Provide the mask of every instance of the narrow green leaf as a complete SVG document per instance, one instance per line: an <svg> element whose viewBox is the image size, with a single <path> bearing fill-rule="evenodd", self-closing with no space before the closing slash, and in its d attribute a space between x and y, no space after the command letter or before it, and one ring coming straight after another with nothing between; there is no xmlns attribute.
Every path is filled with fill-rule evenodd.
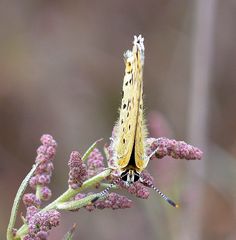
<svg viewBox="0 0 236 240"><path fill-rule="evenodd" d="M76 225L75 223L70 230L66 233L63 239L64 240L73 240L73 236L75 231Z"/></svg>
<svg viewBox="0 0 236 240"><path fill-rule="evenodd" d="M85 153L82 158L83 161L86 161L90 154L94 149L98 142L102 141L103 139L102 138L98 140L93 143L88 149Z"/></svg>
<svg viewBox="0 0 236 240"><path fill-rule="evenodd" d="M12 230L14 227L16 219L19 206L20 201L22 197L30 179L34 173L34 172L39 164L39 163L33 165L31 170L24 179L21 184L19 188L15 197L11 212L10 218L7 230L7 240L12 240L13 238Z"/></svg>

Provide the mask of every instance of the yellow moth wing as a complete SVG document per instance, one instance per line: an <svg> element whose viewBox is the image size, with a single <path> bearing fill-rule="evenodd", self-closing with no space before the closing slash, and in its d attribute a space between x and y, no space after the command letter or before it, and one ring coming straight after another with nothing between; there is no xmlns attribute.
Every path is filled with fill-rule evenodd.
<svg viewBox="0 0 236 240"><path fill-rule="evenodd" d="M136 59L131 51L127 51L125 55L125 66L126 64L125 74L123 82L122 96L122 100L120 108L120 112L118 121L116 124L115 129L114 148L116 156L116 160L119 167L123 168L128 165L131 155L134 143L135 132L137 113L137 91L138 86L135 80L134 81L135 76L135 72L137 67Z"/></svg>
<svg viewBox="0 0 236 240"><path fill-rule="evenodd" d="M148 158L146 154L146 143L147 129L145 120L144 116L143 95L143 75L144 55L144 46L140 43L141 44L138 49L139 50L137 56L137 77L139 85L139 90L138 109L136 125L135 139L134 144L135 142L135 164L139 171L141 172L147 166L148 162Z"/></svg>
<svg viewBox="0 0 236 240"><path fill-rule="evenodd" d="M127 166L131 164L140 172L145 168L148 162L146 155L146 150L145 146L146 136L147 131L144 119L143 108L143 76L144 54L144 48L143 39L141 35L138 37L134 37L133 47L132 52L128 50L125 54L125 66L126 64L125 74L123 82L122 99L119 118L115 126L113 147L114 151L115 161L119 169L123 169ZM135 166L133 165L135 162Z"/></svg>
<svg viewBox="0 0 236 240"><path fill-rule="evenodd" d="M138 113L136 130L135 139L135 162L136 166L138 169L137 170L141 172L142 170L146 168L147 165L149 160L146 154L146 142L147 130L145 121L144 117L143 102L143 96L142 98L143 89L141 89L141 95L139 103L139 108Z"/></svg>

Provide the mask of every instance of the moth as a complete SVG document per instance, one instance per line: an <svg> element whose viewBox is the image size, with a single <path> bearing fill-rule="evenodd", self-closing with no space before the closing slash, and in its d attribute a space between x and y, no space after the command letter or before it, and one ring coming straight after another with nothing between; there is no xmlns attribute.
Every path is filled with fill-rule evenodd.
<svg viewBox="0 0 236 240"><path fill-rule="evenodd" d="M146 147L147 129L144 116L143 95L143 78L144 56L145 47L144 46L144 38L140 35L134 37L132 50L127 50L124 55L125 67L125 73L123 81L121 105L119 111L119 117L113 130L113 134L111 146L112 152L112 160L108 162L109 167L118 171L120 178L128 185L132 184L139 180L141 182L145 184L145 180L140 177L141 172L145 169L150 159L156 152L151 153L148 157ZM179 207L177 205L152 184L148 186L152 188L157 192L170 204L175 207ZM101 192L102 196L106 195L111 187L111 186Z"/></svg>
<svg viewBox="0 0 236 240"><path fill-rule="evenodd" d="M144 39L141 35L138 36L134 36L133 46L132 50L126 51L124 55L125 67L125 73L123 81L122 96L121 106L120 107L118 120L114 128L114 135L112 148L114 153L113 157L114 163L113 168L118 169L121 173L121 178L129 184L138 181L140 174L147 166L149 159L146 153L146 144L147 129L144 118L143 99L143 77L144 55Z"/></svg>

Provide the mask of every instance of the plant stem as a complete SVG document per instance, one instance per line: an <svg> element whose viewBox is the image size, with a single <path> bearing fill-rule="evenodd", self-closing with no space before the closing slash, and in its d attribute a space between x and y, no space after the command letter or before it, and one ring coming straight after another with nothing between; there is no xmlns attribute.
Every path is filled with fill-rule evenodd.
<svg viewBox="0 0 236 240"><path fill-rule="evenodd" d="M7 230L7 236L6 234L7 240L12 240L13 238L13 233L12 231L14 227L16 219L19 206L20 201L22 197L30 179L32 176L38 165L39 164L34 164L32 167L31 171L29 172L22 182L19 188L15 197L11 212L10 218Z"/></svg>
<svg viewBox="0 0 236 240"><path fill-rule="evenodd" d="M41 210L41 212L50 210L55 209L56 209L56 205L59 203L63 203L68 201L77 194L83 190L88 188L92 186L101 181L109 175L111 171L111 169L105 169L104 171L100 173L85 181L81 187L75 190L70 188L69 188L61 195L55 200L51 203ZM17 232L17 237L26 235L28 231L28 227L27 224L25 224L21 226Z"/></svg>
<svg viewBox="0 0 236 240"><path fill-rule="evenodd" d="M73 200L68 202L62 203L58 203L56 207L59 210L76 210L88 205L88 204L92 203L93 200L98 198L99 196L99 194L93 194L88 196L87 196L79 200Z"/></svg>

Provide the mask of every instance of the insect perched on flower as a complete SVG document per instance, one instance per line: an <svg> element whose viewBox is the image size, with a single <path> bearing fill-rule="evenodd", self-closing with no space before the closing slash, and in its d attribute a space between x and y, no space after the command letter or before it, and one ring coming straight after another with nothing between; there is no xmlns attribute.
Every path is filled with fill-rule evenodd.
<svg viewBox="0 0 236 240"><path fill-rule="evenodd" d="M123 80L122 99L120 108L118 121L116 123L113 132L112 142L110 147L112 150L112 156L108 163L109 167L118 172L119 178L123 180L128 185L130 185L137 181L139 181L151 187L156 191L168 202L173 206L177 208L177 205L152 184L148 184L140 175L147 165L150 159L155 154L155 150L151 155L147 155L146 139L147 133L147 129L144 117L143 98L143 77L144 55L144 39L141 35L137 36L134 36L133 46L132 50L126 51L124 55L125 67L125 75ZM106 195L109 189L109 187L102 192L103 195Z"/></svg>
<svg viewBox="0 0 236 240"><path fill-rule="evenodd" d="M140 173L146 168L149 159L146 153L146 140L147 130L144 118L143 107L143 76L144 54L144 39L140 34L138 37L134 35L133 47L132 51L128 50L124 55L125 65L125 74L123 82L122 99L119 118L114 128L114 135L112 148L113 150L113 159L114 165L109 167L117 169L120 172L122 180L130 184L139 180Z"/></svg>

